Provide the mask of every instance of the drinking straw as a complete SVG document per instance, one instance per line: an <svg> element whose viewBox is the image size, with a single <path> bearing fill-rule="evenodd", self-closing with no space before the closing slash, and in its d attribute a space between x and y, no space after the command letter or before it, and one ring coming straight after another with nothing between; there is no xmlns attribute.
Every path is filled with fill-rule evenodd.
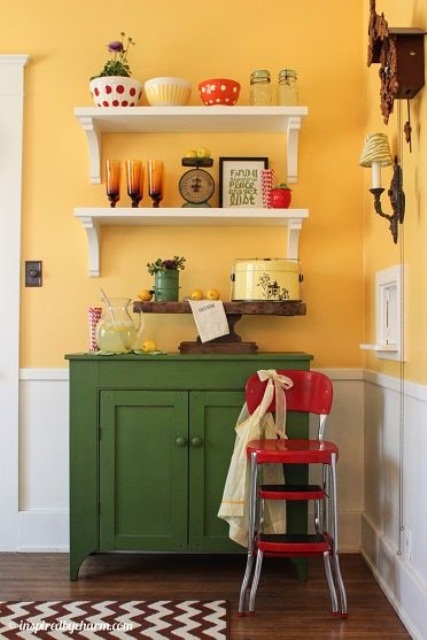
<svg viewBox="0 0 427 640"><path fill-rule="evenodd" d="M104 290L100 287L99 288L101 295L102 300L106 303L110 317L113 323L113 324L117 324L117 321L110 301Z"/></svg>

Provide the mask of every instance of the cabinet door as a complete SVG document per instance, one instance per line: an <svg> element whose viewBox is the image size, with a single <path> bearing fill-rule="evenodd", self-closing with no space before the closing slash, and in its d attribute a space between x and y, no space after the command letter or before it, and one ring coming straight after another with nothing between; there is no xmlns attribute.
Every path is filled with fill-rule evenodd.
<svg viewBox="0 0 427 640"><path fill-rule="evenodd" d="M188 392L125 390L105 391L100 392L100 423L101 429L100 452L100 550L114 549L168 551L183 550L187 548L188 476Z"/></svg>
<svg viewBox="0 0 427 640"><path fill-rule="evenodd" d="M229 551L237 552L243 548L228 539L228 525L217 517L235 440L235 425L244 401L244 393L235 391L225 391L209 392L190 392L190 408L189 459L190 469L189 492L189 550L194 552L203 551Z"/></svg>

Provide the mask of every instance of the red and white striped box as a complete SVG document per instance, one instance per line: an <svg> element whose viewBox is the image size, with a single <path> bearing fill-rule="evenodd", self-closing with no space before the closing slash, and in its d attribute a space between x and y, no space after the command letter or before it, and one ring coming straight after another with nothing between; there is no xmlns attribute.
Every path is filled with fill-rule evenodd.
<svg viewBox="0 0 427 640"><path fill-rule="evenodd" d="M88 307L89 332L89 351L94 352L99 350L98 345L96 339L96 327L101 317L102 312L102 308L98 307Z"/></svg>
<svg viewBox="0 0 427 640"><path fill-rule="evenodd" d="M262 181L263 203L263 208L271 208L271 192L273 188L274 173L274 169L264 169L262 172Z"/></svg>

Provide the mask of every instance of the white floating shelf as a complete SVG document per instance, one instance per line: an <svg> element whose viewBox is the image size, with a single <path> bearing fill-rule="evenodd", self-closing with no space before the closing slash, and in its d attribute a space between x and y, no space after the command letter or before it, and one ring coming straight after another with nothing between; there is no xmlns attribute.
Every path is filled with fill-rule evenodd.
<svg viewBox="0 0 427 640"><path fill-rule="evenodd" d="M101 181L101 153L102 133L184 133L188 132L241 133L261 132L266 133L284 133L287 137L287 183L296 183L298 175L298 139L302 121L308 115L308 108L303 106L293 107L259 107L190 106L186 107L119 107L115 108L91 107L76 107L74 112L87 136L90 160L90 181L98 185Z"/></svg>
<svg viewBox="0 0 427 640"><path fill-rule="evenodd" d="M265 226L288 227L288 232L286 256L290 259L298 259L299 253L299 238L303 220L308 218L309 213L307 209L271 209L259 208L255 209L233 208L181 208L140 208L136 209L128 208L74 208L74 216L80 220L87 234L89 257L89 276L94 277L100 276L100 239L101 227L109 225L134 226L240 226Z"/></svg>

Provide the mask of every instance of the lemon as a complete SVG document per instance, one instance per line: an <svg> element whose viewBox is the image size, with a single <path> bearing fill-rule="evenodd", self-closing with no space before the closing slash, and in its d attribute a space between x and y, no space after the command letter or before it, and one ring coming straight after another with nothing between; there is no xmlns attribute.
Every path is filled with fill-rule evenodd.
<svg viewBox="0 0 427 640"><path fill-rule="evenodd" d="M216 289L208 289L206 294L206 298L209 300L217 300L220 298L220 294L218 290Z"/></svg>
<svg viewBox="0 0 427 640"><path fill-rule="evenodd" d="M198 154L196 149L190 149L186 152L185 156L188 157L197 157Z"/></svg>
<svg viewBox="0 0 427 640"><path fill-rule="evenodd" d="M146 353L150 353L157 350L157 346L155 341L151 339L142 342L141 347L142 351Z"/></svg>
<svg viewBox="0 0 427 640"><path fill-rule="evenodd" d="M201 300L202 300L204 296L203 291L200 289L195 289L191 292L190 296L191 300L196 300L194 301Z"/></svg>
<svg viewBox="0 0 427 640"><path fill-rule="evenodd" d="M197 150L197 157L202 158L210 158L211 155L211 151L208 149L204 148L200 148L198 149Z"/></svg>
<svg viewBox="0 0 427 640"><path fill-rule="evenodd" d="M150 301L152 297L152 295L150 291L145 289L142 289L138 294L138 298L142 301Z"/></svg>

